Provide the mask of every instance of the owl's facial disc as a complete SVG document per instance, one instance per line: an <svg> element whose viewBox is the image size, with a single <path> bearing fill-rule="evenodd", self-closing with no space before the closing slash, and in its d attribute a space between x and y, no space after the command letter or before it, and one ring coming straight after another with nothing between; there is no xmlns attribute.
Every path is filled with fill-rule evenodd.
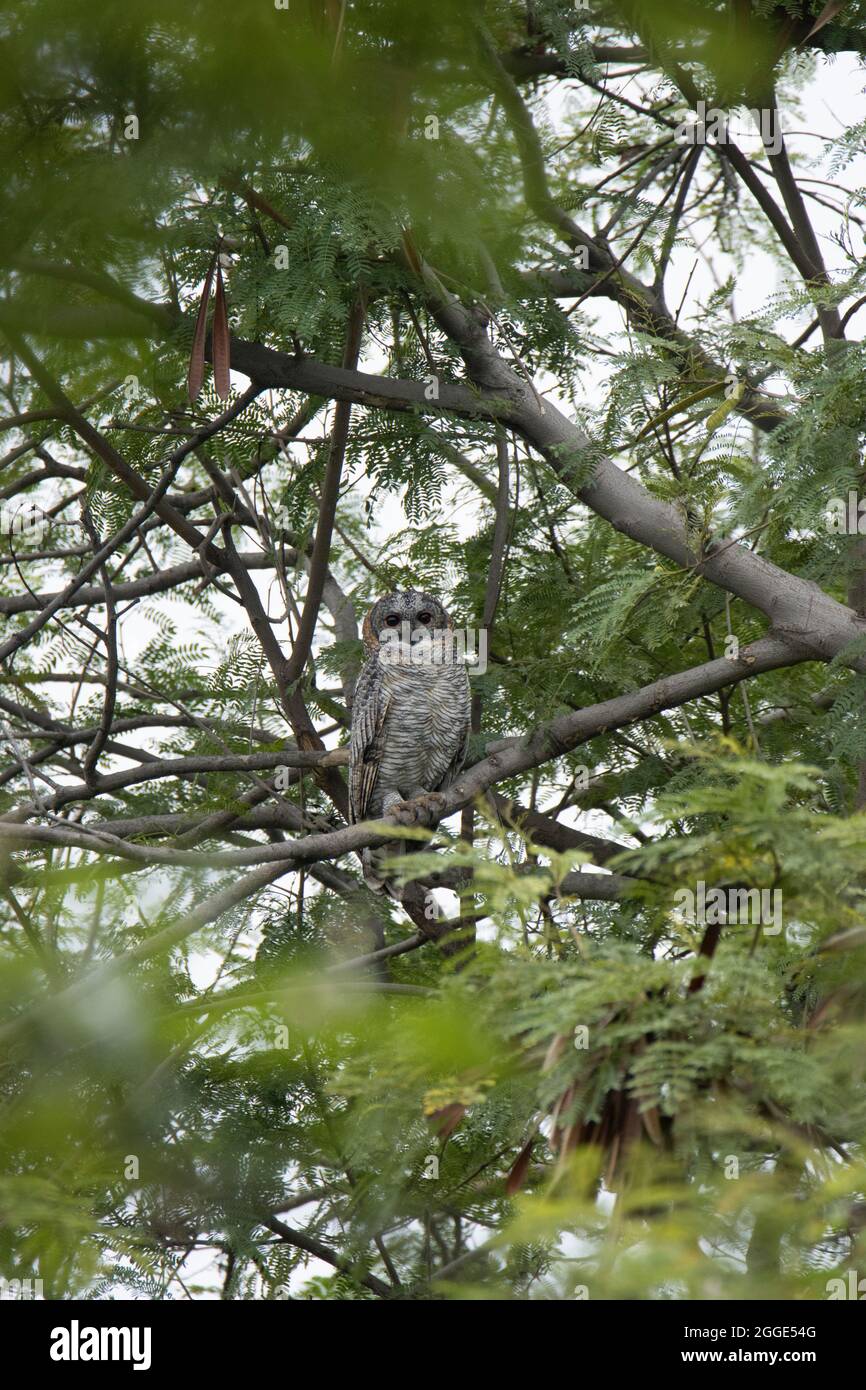
<svg viewBox="0 0 866 1390"><path fill-rule="evenodd" d="M430 595L411 589L390 594L381 599L370 613L372 633L380 641L392 642L396 641L414 646L425 639L429 639L433 632L446 629L450 626L447 614L439 601Z"/></svg>

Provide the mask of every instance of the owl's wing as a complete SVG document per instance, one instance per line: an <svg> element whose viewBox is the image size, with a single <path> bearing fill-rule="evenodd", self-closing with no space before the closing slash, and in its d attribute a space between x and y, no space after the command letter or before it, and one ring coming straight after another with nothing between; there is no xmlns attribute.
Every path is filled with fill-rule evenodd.
<svg viewBox="0 0 866 1390"><path fill-rule="evenodd" d="M373 790L377 781L384 743L384 726L389 700L384 690L381 664L376 656L366 662L359 675L353 698L350 751L350 819L353 824L365 819Z"/></svg>
<svg viewBox="0 0 866 1390"><path fill-rule="evenodd" d="M454 755L437 787L431 789L437 791L447 788L456 778L462 770L467 753L470 728L470 717L471 707L467 677L465 706L461 714L457 731L458 742Z"/></svg>

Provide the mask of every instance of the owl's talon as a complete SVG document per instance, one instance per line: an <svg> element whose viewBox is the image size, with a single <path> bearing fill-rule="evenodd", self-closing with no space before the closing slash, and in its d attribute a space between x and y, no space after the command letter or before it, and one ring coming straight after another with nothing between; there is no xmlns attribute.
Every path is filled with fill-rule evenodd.
<svg viewBox="0 0 866 1390"><path fill-rule="evenodd" d="M431 825L443 816L447 799L440 793L422 793L413 798L393 802L388 806L386 814L402 825Z"/></svg>
<svg viewBox="0 0 866 1390"><path fill-rule="evenodd" d="M432 792L424 795L420 800L426 812L426 822L431 826L441 818L445 811L446 799L441 793Z"/></svg>
<svg viewBox="0 0 866 1390"><path fill-rule="evenodd" d="M438 793L421 793L410 800L399 803L399 809L406 811L404 823L431 826L439 820L443 815L446 803L445 797Z"/></svg>

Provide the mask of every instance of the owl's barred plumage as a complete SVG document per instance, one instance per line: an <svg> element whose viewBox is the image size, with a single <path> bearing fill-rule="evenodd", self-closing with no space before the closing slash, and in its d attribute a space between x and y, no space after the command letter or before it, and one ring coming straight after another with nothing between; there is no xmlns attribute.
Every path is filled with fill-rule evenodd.
<svg viewBox="0 0 866 1390"><path fill-rule="evenodd" d="M368 656L357 681L353 698L350 761L350 809L352 822L381 817L401 801L445 789L459 773L465 757L470 718L470 695L466 668L453 651L451 618L438 599L412 589L387 595L375 604L365 620L363 634ZM400 851L400 841L379 850L363 852L364 878L376 892L390 887L378 865L382 858Z"/></svg>

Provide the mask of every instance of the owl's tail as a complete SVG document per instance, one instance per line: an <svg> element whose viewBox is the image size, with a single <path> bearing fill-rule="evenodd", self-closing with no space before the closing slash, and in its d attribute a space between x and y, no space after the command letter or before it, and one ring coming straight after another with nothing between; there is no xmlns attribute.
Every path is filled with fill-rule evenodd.
<svg viewBox="0 0 866 1390"><path fill-rule="evenodd" d="M386 893L397 901L401 901L401 896L393 871L389 874L383 867L384 861L404 852L403 841L394 841L374 848L366 846L362 851L362 869L365 882L372 892Z"/></svg>

